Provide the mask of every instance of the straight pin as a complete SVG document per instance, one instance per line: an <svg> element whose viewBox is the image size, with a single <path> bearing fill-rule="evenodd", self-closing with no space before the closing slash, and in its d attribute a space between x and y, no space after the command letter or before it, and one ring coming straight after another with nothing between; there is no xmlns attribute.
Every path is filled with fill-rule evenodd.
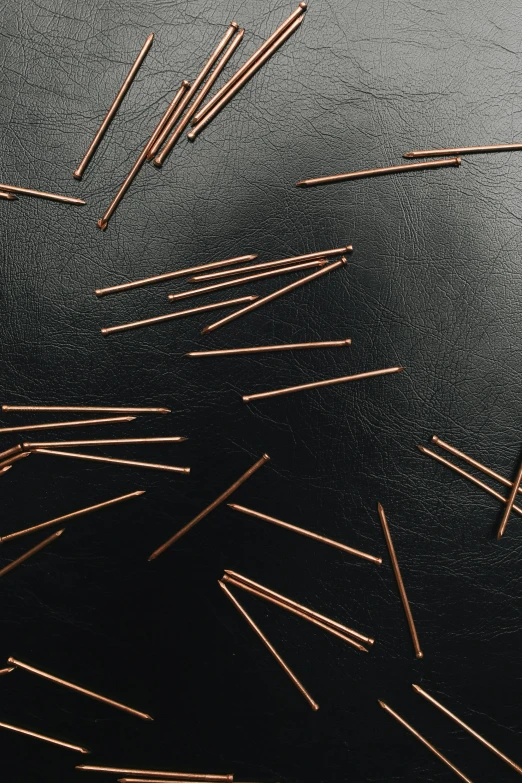
<svg viewBox="0 0 522 783"><path fill-rule="evenodd" d="M24 412L98 412L140 414L152 413L159 414L167 414L172 412L169 408L159 407L128 407L106 406L58 406L36 405L1 405L2 411L7 412L23 411Z"/></svg>
<svg viewBox="0 0 522 783"><path fill-rule="evenodd" d="M24 442L23 447L28 450L33 450L37 448L70 447L93 446L106 446L121 445L140 444L159 443L182 442L186 441L187 437L177 436L163 436L161 437L137 438L105 439L93 440L83 440L40 442Z"/></svg>
<svg viewBox="0 0 522 783"><path fill-rule="evenodd" d="M61 741L23 728L0 722L0 727L22 734L48 742L55 745L79 752L83 754L89 754L90 751L82 747Z"/></svg>
<svg viewBox="0 0 522 783"><path fill-rule="evenodd" d="M0 192L0 199L13 201L18 199L17 198L13 193L12 193L1 191Z"/></svg>
<svg viewBox="0 0 522 783"><path fill-rule="evenodd" d="M9 458L0 462L0 469L10 466L17 461L24 458L29 455L29 452L25 452L12 456Z"/></svg>
<svg viewBox="0 0 522 783"><path fill-rule="evenodd" d="M133 467L140 467L168 471L185 474L190 474L190 468L143 462L90 455L64 451L38 448L34 450L34 453L38 453L75 458L91 461L125 465Z"/></svg>
<svg viewBox="0 0 522 783"><path fill-rule="evenodd" d="M516 498L522 481L522 462L521 462L514 482L513 483L510 493L507 499L506 506L497 535L497 539L500 539L504 533Z"/></svg>
<svg viewBox="0 0 522 783"><path fill-rule="evenodd" d="M265 352L277 352L289 350L322 348L343 347L350 346L352 342L350 338L342 340L326 341L277 345L259 346L234 349L222 349L218 350L189 352L184 356L191 357L224 356L228 355L251 354Z"/></svg>
<svg viewBox="0 0 522 783"><path fill-rule="evenodd" d="M49 544L55 539L62 535L65 529L61 529L42 541L6 566L0 570L0 577L5 575Z"/></svg>
<svg viewBox="0 0 522 783"><path fill-rule="evenodd" d="M358 179L389 174L447 167L452 166L461 166L461 159L457 157L447 159L400 165L346 173L342 174L305 179L296 183L296 187L305 187L329 184Z"/></svg>
<svg viewBox="0 0 522 783"><path fill-rule="evenodd" d="M135 420L136 416L126 416L124 417L117 417L82 420L59 422L31 425L25 425L3 428L0 429L0 433L13 432L22 432L46 429L55 429L67 427L72 427L93 425L128 422Z"/></svg>
<svg viewBox="0 0 522 783"><path fill-rule="evenodd" d="M146 159L150 160L152 157L151 149L160 135L174 111L178 105L183 95L190 86L190 82L187 80L183 80L182 84L173 98L156 129L150 139L147 148Z"/></svg>
<svg viewBox="0 0 522 783"><path fill-rule="evenodd" d="M76 767L76 769L84 771L103 772L116 774L137 775L141 776L148 775L165 778L172 780L205 781L212 781L218 783L226 781L233 781L233 775L229 774L225 775L175 772L170 772L151 770L145 770L86 765L81 765Z"/></svg>
<svg viewBox="0 0 522 783"><path fill-rule="evenodd" d="M32 196L49 200L77 205L85 205L85 201L77 198L65 196L38 190L4 184L0 184L0 190L13 194Z"/></svg>
<svg viewBox="0 0 522 783"><path fill-rule="evenodd" d="M451 445L434 435L431 440L434 443L443 449L466 462L480 471L503 484L505 486L510 488L513 486L513 482L502 476L486 466L470 457L461 451L451 446ZM522 488L519 488L519 492L522 492Z"/></svg>
<svg viewBox="0 0 522 783"><path fill-rule="evenodd" d="M479 146L457 147L451 148L423 150L404 153L402 157L407 159L425 157L434 157L450 155L462 155L480 153L501 152L505 152L518 150L522 150L522 143L515 143L511 144L499 144Z"/></svg>

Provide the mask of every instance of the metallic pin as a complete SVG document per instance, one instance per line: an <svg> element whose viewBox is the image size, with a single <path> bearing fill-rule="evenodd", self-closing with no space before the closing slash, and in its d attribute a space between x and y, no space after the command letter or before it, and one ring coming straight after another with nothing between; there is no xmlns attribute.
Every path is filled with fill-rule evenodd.
<svg viewBox="0 0 522 783"><path fill-rule="evenodd" d="M212 109L208 110L203 117L193 128L187 135L188 139L193 141L197 136L243 87L272 56L293 34L298 28L304 19L302 15L295 20L249 68L223 96L215 104Z"/></svg>
<svg viewBox="0 0 522 783"><path fill-rule="evenodd" d="M207 334L245 314L253 310L278 298L283 295L332 271L348 263L344 255L340 260L327 265L321 269L282 288L278 289L270 294L257 300L253 303L235 312L206 327L202 330L202 334Z"/></svg>
<svg viewBox="0 0 522 783"><path fill-rule="evenodd" d="M279 38L292 23L303 14L307 7L307 2L301 2L297 8L269 37L247 60L220 89L206 105L194 115L192 124L197 124L221 99L238 81L241 77L249 71L251 67Z"/></svg>
<svg viewBox="0 0 522 783"><path fill-rule="evenodd" d="M304 263L292 265L238 278L227 280L217 283L199 288L186 291L175 294L168 294L169 301L175 301L193 296L210 293L214 291L233 286L240 285L280 275L298 272L307 269L318 267L323 267L329 263L325 260L316 260Z"/></svg>
<svg viewBox="0 0 522 783"><path fill-rule="evenodd" d="M13 671L14 671L15 667L8 667L0 669L0 676L3 675L5 675Z"/></svg>
<svg viewBox="0 0 522 783"><path fill-rule="evenodd" d="M348 627L303 605L264 586L234 571L226 569L224 579L230 578L240 583L242 587L252 587L267 597L270 596L276 599L286 607L292 607L297 609L309 619L313 618L330 627L338 630L342 633L355 638L369 645L373 645L375 640Z"/></svg>
<svg viewBox="0 0 522 783"><path fill-rule="evenodd" d="M461 147L427 150L414 151L403 154L403 157L408 159L424 157L436 157L450 155L461 155L477 153L504 152L518 150L522 150L522 143L515 143L511 144L498 144L481 146Z"/></svg>
<svg viewBox="0 0 522 783"><path fill-rule="evenodd" d="M0 429L0 433L13 432L22 432L36 430L61 428L103 424L129 422L135 420L136 416L126 416L124 417L119 417L105 418L59 422L55 422L42 424L11 427Z"/></svg>
<svg viewBox="0 0 522 783"><path fill-rule="evenodd" d="M111 202L107 210L97 223L98 227L102 230L106 229L109 221L131 184L147 159L148 153L165 126L169 118L181 101L183 96L188 88L190 82L184 81L178 90L167 110L158 123L152 135L147 143Z"/></svg>
<svg viewBox="0 0 522 783"><path fill-rule="evenodd" d="M137 461L97 456L64 451L38 448L33 451L36 453L49 454L54 455L100 462L125 465L135 467L140 467L168 471L185 474L190 474L190 468L173 466Z"/></svg>
<svg viewBox="0 0 522 783"><path fill-rule="evenodd" d="M220 271L206 274L200 274L190 278L189 282L196 282L217 279L224 277L232 276L239 273L271 268L318 259L323 259L352 252L353 247L350 245L341 248L337 248L324 251L317 251L310 253L301 255L258 264L230 270L230 269Z"/></svg>
<svg viewBox="0 0 522 783"><path fill-rule="evenodd" d="M87 696L99 701L146 720L154 720L151 716L145 713L136 710L125 705L62 679L20 661L12 657L8 657L8 662L19 668L23 669L34 674Z"/></svg>
<svg viewBox="0 0 522 783"><path fill-rule="evenodd" d="M497 535L497 539L500 539L504 533L520 487L522 480L522 462L521 462L514 482L513 483L510 493L507 499L506 506Z"/></svg>
<svg viewBox="0 0 522 783"><path fill-rule="evenodd" d="M423 658L423 653L421 650L414 622L399 566L391 536L382 504L378 503L378 511L384 535L390 556L394 573L405 613L411 636L416 657Z"/></svg>
<svg viewBox="0 0 522 783"><path fill-rule="evenodd" d="M8 724L0 722L0 727L4 728L29 736L69 749L85 754L91 753L87 749L71 744L43 735L37 733L32 731Z"/></svg>
<svg viewBox="0 0 522 783"><path fill-rule="evenodd" d="M409 731L445 764L459 777L467 783L472 783L472 781L461 772L441 753L409 724L385 703L379 700L377 703L391 715Z"/></svg>
<svg viewBox="0 0 522 783"><path fill-rule="evenodd" d="M0 190L14 194L32 196L64 203L79 205L85 205L85 201L77 198L64 196L47 192L16 186L4 184L0 184Z"/></svg>
<svg viewBox="0 0 522 783"><path fill-rule="evenodd" d="M128 407L106 406L57 406L35 405L2 405L2 411L7 412L23 411L24 412L97 412L143 414L147 413L166 414L171 413L170 408L154 407Z"/></svg>
<svg viewBox="0 0 522 783"><path fill-rule="evenodd" d="M156 155L162 146L176 124L192 100L232 38L240 26L235 22L231 22L226 32L220 41L185 95L182 101L165 126L155 143L150 149L151 155Z"/></svg>
<svg viewBox="0 0 522 783"><path fill-rule="evenodd" d="M464 722L446 708L439 702L435 698L431 696L418 685L412 684L413 689L434 705L442 712L449 717L456 723L463 728L480 742L504 761L520 774L522 774L522 768L502 753L494 746Z"/></svg>
<svg viewBox="0 0 522 783"><path fill-rule="evenodd" d="M17 197L11 193L2 191L0 191L0 199L14 201L12 200L17 200Z"/></svg>
<svg viewBox="0 0 522 783"><path fill-rule="evenodd" d="M3 576L45 547L64 532L63 528L42 541L22 555L0 570L0 577Z"/></svg>
<svg viewBox="0 0 522 783"><path fill-rule="evenodd" d="M299 680L287 665L250 616L228 589L222 581L219 582L220 587L257 635L299 690L306 699L314 711L319 710L319 705L315 702Z"/></svg>
<svg viewBox="0 0 522 783"><path fill-rule="evenodd" d="M434 443L443 449L466 462L480 471L503 484L505 486L510 488L514 485L510 480L502 476L486 466L470 457L441 439L434 435L431 440ZM522 492L522 488L519 488L519 492Z"/></svg>
<svg viewBox="0 0 522 783"><path fill-rule="evenodd" d="M104 119L100 127L96 133L79 166L73 174L74 179L81 179L89 162L102 139L109 125L114 117L137 73L146 55L152 44L155 35L151 33L146 40L141 50Z"/></svg>
<svg viewBox="0 0 522 783"><path fill-rule="evenodd" d="M13 539L18 538L39 530L46 528L55 524L64 522L69 520L116 504L131 498L139 496L146 492L140 490L99 503L67 514L29 528L0 537L0 544Z"/></svg>
<svg viewBox="0 0 522 783"><path fill-rule="evenodd" d="M118 783L171 783L172 780L177 778L166 778L162 777L148 778L143 778L125 777L118 779ZM201 783L202 778L196 778L190 778L190 780L183 778L188 783ZM216 779L211 777L206 779L214 780ZM229 780L228 776L226 779Z"/></svg>
<svg viewBox="0 0 522 783"><path fill-rule="evenodd" d="M18 454L0 462L0 470L6 467L10 466L15 462L28 456L29 456L29 452L22 452L24 453Z"/></svg>
<svg viewBox="0 0 522 783"><path fill-rule="evenodd" d="M218 783L222 781L233 781L233 775L206 774L175 772L170 772L151 770L143 770L97 766L85 765L80 765L75 768L84 771L104 772L118 774L137 775L141 776L150 775L157 777L168 778L171 780L208 781L212 781Z"/></svg>
<svg viewBox="0 0 522 783"><path fill-rule="evenodd" d="M158 166L162 165L166 156L180 137L195 113L209 92L227 63L243 39L245 29L240 29L232 40L230 45L221 58L191 105L173 132L164 150L160 152L154 161L154 165Z"/></svg>
<svg viewBox="0 0 522 783"><path fill-rule="evenodd" d="M306 179L295 183L299 187L305 187L335 183L369 177L402 172L438 168L461 165L461 159L458 157L448 159L409 164L351 172L343 174Z"/></svg>
<svg viewBox="0 0 522 783"><path fill-rule="evenodd" d="M86 440L40 442L24 442L23 447L28 450L33 450L37 448L68 447L95 446L106 446L136 444L161 443L174 442L182 442L187 440L187 437L177 436L165 436L163 437L134 438Z"/></svg>
<svg viewBox="0 0 522 783"><path fill-rule="evenodd" d="M0 453L0 460L3 461L7 460L10 456L18 454L23 451L22 445L20 444L15 446L4 451Z"/></svg>
<svg viewBox="0 0 522 783"><path fill-rule="evenodd" d="M351 345L351 339L343 339L345 340L324 341L316 342L275 345L261 346L233 349L222 349L218 350L189 352L184 356L191 357L222 356L241 354L249 354L265 352L277 352L289 350L300 349L326 348L337 347L345 347Z"/></svg>
<svg viewBox="0 0 522 783"><path fill-rule="evenodd" d="M282 521L278 519L237 504L229 503L228 506L234 510L242 512L247 515L269 522L302 535L329 545L361 558L378 564L382 564L382 558L376 557L363 552L313 532Z"/></svg>
<svg viewBox="0 0 522 783"><path fill-rule="evenodd" d="M179 539L200 521L226 500L234 491L246 481L261 467L271 458L265 453L261 458L244 473L227 489L202 511L173 536L151 554L148 560L154 560Z"/></svg>
<svg viewBox="0 0 522 783"><path fill-rule="evenodd" d="M250 402L255 400L284 395L290 393L333 385L347 382L360 380L383 375L400 372L405 368L402 367L393 367L380 370L371 371L359 374L309 383L291 387L284 388L272 391L242 396L243 402Z"/></svg>
<svg viewBox="0 0 522 783"><path fill-rule="evenodd" d="M254 301L259 297L250 295L246 296L198 307L154 317L135 322L110 327L102 328L100 332L104 335L125 331L149 325L169 321L181 317L197 314L201 312L210 311L224 307Z"/></svg>
<svg viewBox="0 0 522 783"><path fill-rule="evenodd" d="M257 258L258 254L248 254L214 262L176 271L122 284L101 289L96 289L95 294L98 296L125 291L160 282L192 274L192 273L242 263L246 263Z"/></svg>

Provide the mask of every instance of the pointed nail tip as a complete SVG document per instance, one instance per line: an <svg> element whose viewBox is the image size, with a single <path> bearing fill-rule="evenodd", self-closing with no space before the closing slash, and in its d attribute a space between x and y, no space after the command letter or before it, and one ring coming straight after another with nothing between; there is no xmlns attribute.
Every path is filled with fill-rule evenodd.
<svg viewBox="0 0 522 783"><path fill-rule="evenodd" d="M62 529L58 531L53 535L56 537L58 537L62 535L65 531L65 529Z"/></svg>
<svg viewBox="0 0 522 783"><path fill-rule="evenodd" d="M156 559L158 555L158 553L154 552L148 558L148 562L150 562Z"/></svg>
<svg viewBox="0 0 522 783"><path fill-rule="evenodd" d="M80 752L83 754L90 754L90 752L89 750L84 748L80 748Z"/></svg>
<svg viewBox="0 0 522 783"><path fill-rule="evenodd" d="M146 490L138 490L140 491L135 491L133 494L137 496L141 495L146 493Z"/></svg>
<svg viewBox="0 0 522 783"><path fill-rule="evenodd" d="M384 708L386 706L384 702L380 700L378 700L378 704L382 707Z"/></svg>
<svg viewBox="0 0 522 783"><path fill-rule="evenodd" d="M411 159L411 158L415 157L414 153L410 152L406 153L404 153L402 157L407 159Z"/></svg>

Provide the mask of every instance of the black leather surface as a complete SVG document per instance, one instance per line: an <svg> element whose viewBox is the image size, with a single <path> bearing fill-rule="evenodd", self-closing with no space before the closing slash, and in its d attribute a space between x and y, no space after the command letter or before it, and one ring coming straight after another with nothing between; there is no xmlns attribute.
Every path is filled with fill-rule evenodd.
<svg viewBox="0 0 522 783"><path fill-rule="evenodd" d="M78 3L18 0L1 9L1 180L86 198L85 208L27 199L1 204L1 386L3 402L168 405L174 412L120 426L42 433L46 439L177 434L191 438L183 445L106 449L100 453L193 467L191 477L33 455L0 479L2 534L135 489L147 489L145 497L68 524L62 539L1 580L1 661L12 655L153 714L148 724L18 671L0 679L0 719L89 747L88 757L0 730L1 779L7 783L89 780L73 766L84 763L235 774L237 780L372 783L451 781L454 775L377 706L377 698L387 701L475 781L515 781L515 773L411 691L418 682L520 763L520 520L514 515L500 544L493 538L502 512L498 502L416 451L435 433L511 477L521 454L520 244L522 153L468 157L460 167L303 190L293 187L299 178L399 163L403 152L424 147L520 140L520 16L518 3L357 3L350 0L312 0L301 29L192 145L183 139L161 170L145 167L103 234L95 226L183 77L192 79L233 18L248 29L236 66L293 10L293 3L219 0L166 3L152 0ZM205 315L103 339L100 327L171 311L166 293L183 289L181 281L97 300L94 288L251 251L266 260L352 242L355 249L346 268L204 338L199 330L216 319ZM238 596L322 707L315 715L218 588L224 567L236 570L377 638L369 656L251 596ZM236 493L236 501L384 557L380 568L221 507L153 564L146 557L267 451L272 460ZM352 337L351 349L203 360L183 358L189 349ZM157 39L81 184L71 176L137 53L151 30ZM395 365L408 368L398 375L244 405L240 394ZM386 509L425 658L416 662L375 509L379 499ZM37 542L35 536L2 547L0 566ZM2 426L48 418L5 413ZM283 278L244 291L266 293L283 284ZM18 435L1 435L2 450L18 442Z"/></svg>

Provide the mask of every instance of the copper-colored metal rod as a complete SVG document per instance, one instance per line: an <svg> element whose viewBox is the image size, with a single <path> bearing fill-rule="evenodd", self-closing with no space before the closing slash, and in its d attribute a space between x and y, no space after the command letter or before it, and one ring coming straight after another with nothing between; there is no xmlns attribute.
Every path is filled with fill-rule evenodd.
<svg viewBox="0 0 522 783"><path fill-rule="evenodd" d="M208 110L187 135L189 140L193 141L197 136L257 72L293 34L304 20L301 14L272 44L245 72L236 82L215 104L212 109Z"/></svg>
<svg viewBox="0 0 522 783"><path fill-rule="evenodd" d="M299 391L312 389L329 386L352 381L356 381L388 374L401 372L404 368L402 367L393 367L380 370L370 371L364 373L309 383L291 387L284 388L272 391L242 396L243 402L250 402L256 400L279 396Z"/></svg>
<svg viewBox="0 0 522 783"><path fill-rule="evenodd" d="M248 354L266 352L274 352L298 349L329 348L336 347L345 347L351 345L352 342L350 338L342 340L326 341L277 345L259 346L234 349L223 349L207 351L200 351L190 352L184 355L190 357L223 356L241 354Z"/></svg>
<svg viewBox="0 0 522 783"><path fill-rule="evenodd" d="M238 504L230 503L227 505L234 510L242 512L247 515L266 521L317 541L324 543L361 558L378 564L382 564L382 558L373 556L316 533L291 524Z"/></svg>
<svg viewBox="0 0 522 783"><path fill-rule="evenodd" d="M321 258L322 259L349 253L353 250L353 246L349 245L342 248L337 248L324 251L318 251L293 257L286 258L254 265L229 270L231 269L205 274L196 275L188 280L191 282L198 282L232 276L239 273L271 268L288 265Z"/></svg>
<svg viewBox="0 0 522 783"><path fill-rule="evenodd" d="M219 61L193 102L174 130L163 151L161 151L153 161L155 166L160 166L164 163L165 158L180 137L195 113L209 92L227 63L243 39L245 29L240 29L232 40L231 44Z"/></svg>
<svg viewBox="0 0 522 783"><path fill-rule="evenodd" d="M80 765L75 768L84 771L104 772L117 774L140 775L138 776L149 775L165 778L172 780L203 781L214 781L218 783L222 781L233 781L233 774L228 774L224 775L216 774L185 773L181 772L170 772L151 770L144 770L86 765Z"/></svg>
<svg viewBox="0 0 522 783"><path fill-rule="evenodd" d="M8 192L0 191L0 199L14 201L12 200L17 200L17 197L13 194Z"/></svg>
<svg viewBox="0 0 522 783"><path fill-rule="evenodd" d="M394 573L410 632L416 657L423 658L423 653L420 647L415 625L404 585L393 543L385 514L382 504L378 503L378 512L389 553Z"/></svg>
<svg viewBox="0 0 522 783"><path fill-rule="evenodd" d="M8 667L0 669L0 676L3 675L5 675L13 671L14 671L15 667Z"/></svg>
<svg viewBox="0 0 522 783"><path fill-rule="evenodd" d="M358 179L389 174L404 172L447 167L461 165L461 159L457 157L447 159L400 165L346 173L342 174L305 179L295 183L299 187L305 187L329 184Z"/></svg>
<svg viewBox="0 0 522 783"><path fill-rule="evenodd" d="M2 577L32 556L45 547L64 532L63 528L42 541L22 555L0 570L0 577Z"/></svg>
<svg viewBox="0 0 522 783"><path fill-rule="evenodd" d="M185 111L212 69L232 38L237 32L239 25L235 22L231 22L226 32L214 50L198 75L185 95L177 109L166 124L161 133L150 150L151 155L155 156L163 145L165 141L178 121Z"/></svg>
<svg viewBox="0 0 522 783"><path fill-rule="evenodd" d="M340 631L344 634L354 637L359 640L372 646L375 640L364 635L344 625L309 608L258 583L251 579L231 570L226 569L224 578L229 577L245 585L251 586L265 595L274 597L287 606L291 606L299 610L303 613L318 620L323 623Z"/></svg>
<svg viewBox="0 0 522 783"><path fill-rule="evenodd" d="M284 295L289 292L318 278L348 263L344 255L340 260L332 263L305 277L282 288L278 289L270 294L257 300L253 303L235 312L206 327L202 330L202 334L207 334L245 314Z"/></svg>
<svg viewBox="0 0 522 783"><path fill-rule="evenodd" d="M522 150L522 143L514 143L512 144L498 144L478 146L459 147L439 149L424 150L408 152L403 154L403 158L412 159L410 158L435 157L450 155L462 155L479 153L502 152L507 152L511 151Z"/></svg>
<svg viewBox="0 0 522 783"><path fill-rule="evenodd" d="M11 465L7 465L9 466L2 468L4 469L0 469L0 476L2 476L11 469L12 466Z"/></svg>
<svg viewBox="0 0 522 783"><path fill-rule="evenodd" d="M177 436L165 436L163 437L137 438L105 439L91 440L56 441L44 442L24 442L23 447L28 450L33 450L37 448L51 448L55 446L62 447L99 446L106 446L136 444L160 443L175 442L182 442L187 440L187 437Z"/></svg>
<svg viewBox="0 0 522 783"><path fill-rule="evenodd" d="M379 700L379 705L391 715L411 733L460 778L467 783L472 783L472 781L467 777L457 768L441 753L427 740L400 716L386 704Z"/></svg>
<svg viewBox="0 0 522 783"><path fill-rule="evenodd" d="M170 783L174 778L143 778L125 777L118 779L118 783ZM201 783L202 778L192 778L189 780L182 778L188 783ZM205 780L214 780L216 779L211 777L209 778L205 778ZM228 780L233 778L225 777Z"/></svg>
<svg viewBox="0 0 522 783"><path fill-rule="evenodd" d="M82 747L61 741L23 728L0 722L0 727L22 734L42 740L50 743L56 745L85 754L89 754L90 751Z"/></svg>
<svg viewBox="0 0 522 783"><path fill-rule="evenodd" d="M0 460L5 461L9 456L14 455L21 453L23 449L21 444L19 444L15 446L4 451L0 453Z"/></svg>
<svg viewBox="0 0 522 783"><path fill-rule="evenodd" d="M176 319L177 318L197 314L201 312L210 311L224 307L254 301L259 297L252 295L248 296L240 297L190 309L171 313L146 319L140 321L109 327L102 328L101 333L105 335L116 333Z"/></svg>
<svg viewBox="0 0 522 783"><path fill-rule="evenodd" d="M285 267L274 269L260 273L232 279L199 288L168 295L169 301L175 301L188 298L194 296L210 293L225 288L248 283L285 274L298 272L307 269L326 266L329 262L325 260L315 260L305 263L292 265Z"/></svg>
<svg viewBox="0 0 522 783"><path fill-rule="evenodd" d="M228 488L180 530L157 549L149 556L148 560L152 561L160 555L205 517L226 500L237 489L245 482L261 467L271 458L267 454L263 454L261 458L246 471Z"/></svg>
<svg viewBox="0 0 522 783"><path fill-rule="evenodd" d="M522 767L518 765L508 757L501 752L493 745L463 721L445 707L433 697L431 696L418 685L412 684L413 689L434 705L442 712L449 717L456 723L470 734L520 774L522 774Z"/></svg>
<svg viewBox="0 0 522 783"><path fill-rule="evenodd" d="M15 462L21 459L25 458L25 456L29 456L29 452L24 452L20 454L18 454L0 462L0 469L10 466Z"/></svg>
<svg viewBox="0 0 522 783"><path fill-rule="evenodd" d="M98 227L102 230L106 229L109 221L133 181L145 162L149 151L167 123L169 118L181 101L183 96L188 88L189 82L183 81L167 110L160 120L152 135L117 192L103 216L97 223Z"/></svg>
<svg viewBox="0 0 522 783"><path fill-rule="evenodd" d="M108 127L115 115L133 81L146 55L152 44L155 35L151 33L146 40L111 106L78 167L73 174L74 179L81 179L89 162L102 139Z"/></svg>
<svg viewBox="0 0 522 783"><path fill-rule="evenodd" d="M318 710L319 706L312 698L308 692L296 676L284 661L257 625L243 607L232 594L223 582L219 581L219 585L226 595L257 635L301 693L306 699L314 711Z"/></svg>
<svg viewBox="0 0 522 783"><path fill-rule="evenodd" d="M126 416L124 417L117 417L61 422L54 422L42 424L1 428L0 433L13 432L21 432L46 429L55 429L67 427L72 427L103 424L129 422L135 420L136 416Z"/></svg>
<svg viewBox="0 0 522 783"><path fill-rule="evenodd" d="M59 406L37 405L2 405L1 409L5 412L13 412L17 411L28 412L98 412L138 414L152 413L159 414L166 414L171 413L171 409L163 407L129 407L107 406Z"/></svg>
<svg viewBox="0 0 522 783"><path fill-rule="evenodd" d="M260 590L254 588L225 574L222 579L227 584L238 587L283 609L333 634L357 649L368 653L368 650L352 638L346 635L341 633L331 626L312 617L288 604L283 602Z"/></svg>
<svg viewBox="0 0 522 783"><path fill-rule="evenodd" d="M127 713L146 720L154 720L151 716L145 713L136 710L118 702L65 680L57 677L37 668L24 663L13 657L9 657L7 661L17 667L46 679L104 703L119 709Z"/></svg>
<svg viewBox="0 0 522 783"><path fill-rule="evenodd" d="M507 500L500 526L497 535L497 539L500 539L504 533L514 504L522 481L522 462L521 462L514 482Z"/></svg>
<svg viewBox="0 0 522 783"><path fill-rule="evenodd" d="M14 194L32 196L64 203L79 205L85 205L85 201L78 198L65 196L38 190L4 184L0 184L0 190Z"/></svg>
<svg viewBox="0 0 522 783"><path fill-rule="evenodd" d="M256 259L258 254L248 254L240 256L196 266L143 279L101 289L96 289L95 294L101 296L113 293L118 293L148 285L153 284L180 277L189 275L193 273L241 263L245 263Z"/></svg>
<svg viewBox="0 0 522 783"><path fill-rule="evenodd" d="M149 468L185 474L190 474L190 467L181 467L137 461L97 456L59 450L43 449L39 448L34 450L34 453L48 454L67 457L107 463L127 465L127 466Z"/></svg>
<svg viewBox="0 0 522 783"><path fill-rule="evenodd" d="M21 537L36 531L46 528L55 524L64 522L77 517L85 515L103 508L111 506L131 498L139 496L145 493L146 491L140 490L117 497L67 514L29 528L0 537L0 544L13 539Z"/></svg>
<svg viewBox="0 0 522 783"><path fill-rule="evenodd" d="M470 457L461 451L451 446L451 445L434 435L431 440L435 444L479 470L492 478L497 480L505 486L511 488L514 484L510 480L502 476L486 466ZM519 488L519 492L522 492L522 488Z"/></svg>

